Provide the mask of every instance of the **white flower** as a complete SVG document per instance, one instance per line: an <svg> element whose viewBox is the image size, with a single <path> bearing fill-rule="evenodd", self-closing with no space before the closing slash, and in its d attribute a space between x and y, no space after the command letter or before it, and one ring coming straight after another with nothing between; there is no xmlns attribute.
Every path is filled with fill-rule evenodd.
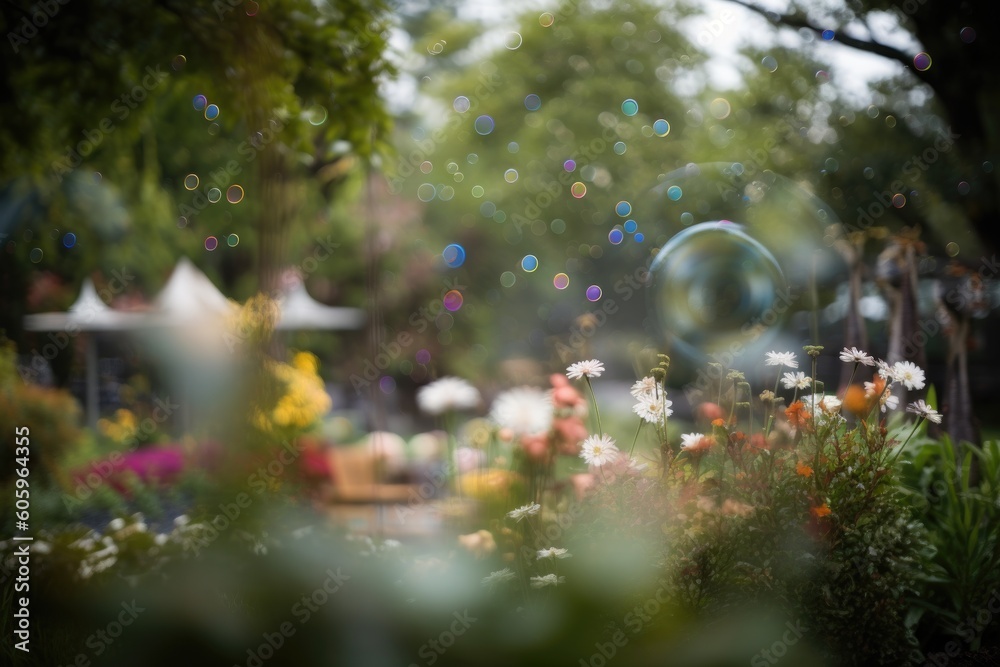
<svg viewBox="0 0 1000 667"><path fill-rule="evenodd" d="M589 465L601 466L614 460L619 451L615 444L615 441L607 434L599 436L594 435L589 437L584 441L580 455Z"/></svg>
<svg viewBox="0 0 1000 667"><path fill-rule="evenodd" d="M114 518L116 519L111 520L108 526L112 531L119 531L125 527L125 523L123 519L119 518Z"/></svg>
<svg viewBox="0 0 1000 667"><path fill-rule="evenodd" d="M840 410L842 403L839 399L832 395L820 394L818 395L807 395L799 398L813 414L817 407L827 415L836 415Z"/></svg>
<svg viewBox="0 0 1000 667"><path fill-rule="evenodd" d="M600 376L605 370L603 363L593 358L592 360L582 361L571 364L567 369L566 375L570 379L579 379L583 377L591 378Z"/></svg>
<svg viewBox="0 0 1000 667"><path fill-rule="evenodd" d="M504 568L498 571L495 571L482 579L482 585L487 587L492 590L499 584L516 579L516 574L509 568Z"/></svg>
<svg viewBox="0 0 1000 667"><path fill-rule="evenodd" d="M652 423L661 423L664 416L668 417L672 415L673 411L668 408L672 405L672 401L667 400L650 396L638 397L638 402L633 407L633 411L641 418L647 422Z"/></svg>
<svg viewBox="0 0 1000 667"><path fill-rule="evenodd" d="M766 357L765 364L771 366L786 366L793 369L798 368L798 363L795 354L792 352L780 352L771 351L766 353Z"/></svg>
<svg viewBox="0 0 1000 667"><path fill-rule="evenodd" d="M876 360L875 365L877 369L878 374L882 377L887 379L894 380L892 367L888 363L883 360Z"/></svg>
<svg viewBox="0 0 1000 667"><path fill-rule="evenodd" d="M423 387L417 393L417 402L420 409L428 414L437 415L454 410L462 410L475 408L480 403L480 395L477 389L463 379L454 377L443 377Z"/></svg>
<svg viewBox="0 0 1000 667"><path fill-rule="evenodd" d="M190 520L187 515L182 514L174 518L174 525L178 527L182 527L188 524Z"/></svg>
<svg viewBox="0 0 1000 667"><path fill-rule="evenodd" d="M940 424L942 420L942 415L928 405L925 401L921 399L908 405L906 410L928 420L937 424Z"/></svg>
<svg viewBox="0 0 1000 667"><path fill-rule="evenodd" d="M892 370L893 379L905 385L908 390L921 389L925 386L925 378L924 371L912 362L906 361L894 363Z"/></svg>
<svg viewBox="0 0 1000 667"><path fill-rule="evenodd" d="M154 539L155 544L158 546L162 546L167 543L168 537L166 534L157 534Z"/></svg>
<svg viewBox="0 0 1000 667"><path fill-rule="evenodd" d="M49 554L52 550L50 544L44 541L38 540L40 541L33 542L30 548L32 553L45 554Z"/></svg>
<svg viewBox="0 0 1000 667"><path fill-rule="evenodd" d="M885 387L880 399L881 412L885 413L887 409L897 409L899 401L898 397L893 396L889 387ZM865 382L864 384L866 397L870 399L876 396L878 387L874 382Z"/></svg>
<svg viewBox="0 0 1000 667"><path fill-rule="evenodd" d="M515 509L507 513L508 517L513 519L518 522L527 516L537 515L541 508L540 504L533 503L531 504L525 505Z"/></svg>
<svg viewBox="0 0 1000 667"><path fill-rule="evenodd" d="M700 433L689 433L681 435L681 449L690 452L700 452L709 449L715 440L710 436Z"/></svg>
<svg viewBox="0 0 1000 667"><path fill-rule="evenodd" d="M862 364L867 366L871 366L875 365L875 361L873 357L855 347L849 349L845 347L840 354L840 360L849 363L853 363Z"/></svg>
<svg viewBox="0 0 1000 667"><path fill-rule="evenodd" d="M551 426L553 414L553 405L550 393L531 387L520 387L501 393L494 402L490 414L491 418L499 427L510 429L516 435L533 435L547 432Z"/></svg>
<svg viewBox="0 0 1000 667"><path fill-rule="evenodd" d="M782 381L783 386L787 389L797 389L801 390L809 388L812 383L812 378L806 376L804 372L800 371L796 373L787 372L783 374Z"/></svg>
<svg viewBox="0 0 1000 667"><path fill-rule="evenodd" d="M535 576L531 577L531 582L530 584L532 588L541 588L549 586L554 586L565 583L565 577L561 577L554 574L549 574L542 576Z"/></svg>
<svg viewBox="0 0 1000 667"><path fill-rule="evenodd" d="M547 558L565 559L573 556L568 551L568 549L551 547L553 548L543 549L537 551L537 557L539 560Z"/></svg>
<svg viewBox="0 0 1000 667"><path fill-rule="evenodd" d="M655 397L659 390L659 384L652 376L647 376L635 382L632 386L630 392L633 398L640 400L647 397Z"/></svg>

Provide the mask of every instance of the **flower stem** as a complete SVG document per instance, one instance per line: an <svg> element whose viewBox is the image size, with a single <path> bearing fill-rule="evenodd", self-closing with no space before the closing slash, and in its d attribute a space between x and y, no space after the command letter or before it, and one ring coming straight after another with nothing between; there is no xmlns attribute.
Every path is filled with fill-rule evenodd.
<svg viewBox="0 0 1000 667"><path fill-rule="evenodd" d="M596 397L589 376L585 376L586 381L593 401L595 412L598 429L597 432L599 434L604 434L601 423L601 419L599 409Z"/></svg>
<svg viewBox="0 0 1000 667"><path fill-rule="evenodd" d="M886 468L893 464L898 457L921 424L923 423L924 419L923 417L919 417L910 433L892 457L887 463Z"/></svg>
<svg viewBox="0 0 1000 667"><path fill-rule="evenodd" d="M638 426L630 449L629 456L631 457L635 447L637 440L639 434L644 423L644 420L640 418Z"/></svg>

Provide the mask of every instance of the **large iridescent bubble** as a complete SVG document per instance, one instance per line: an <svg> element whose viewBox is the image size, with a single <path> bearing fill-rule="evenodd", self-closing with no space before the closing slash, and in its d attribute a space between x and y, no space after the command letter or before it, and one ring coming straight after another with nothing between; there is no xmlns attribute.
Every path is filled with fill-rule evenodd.
<svg viewBox="0 0 1000 667"><path fill-rule="evenodd" d="M699 223L676 234L659 252L650 268L649 303L656 321L670 338L671 346L688 355L717 352L725 349L743 334L745 325L751 327L769 311L774 309L786 288L784 276L776 259L763 245L747 233L743 226L726 221Z"/></svg>
<svg viewBox="0 0 1000 667"><path fill-rule="evenodd" d="M803 331L790 332L786 325L796 312L810 313L812 288L815 283L821 309L825 300L832 300L845 275L843 259L829 247L833 226L839 222L833 210L807 189L753 162L692 164L660 177L660 183L644 197L633 199L631 215L643 231L661 247L651 264L647 298L649 321L652 331L670 351L698 363L736 352L751 361L783 331L789 336L787 343L801 345Z"/></svg>

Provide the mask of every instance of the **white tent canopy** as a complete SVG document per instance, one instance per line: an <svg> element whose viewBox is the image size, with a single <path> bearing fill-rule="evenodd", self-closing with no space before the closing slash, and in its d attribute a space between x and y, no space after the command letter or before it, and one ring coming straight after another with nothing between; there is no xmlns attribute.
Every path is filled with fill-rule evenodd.
<svg viewBox="0 0 1000 667"><path fill-rule="evenodd" d="M229 314L236 309L236 305L225 297L204 273L199 270L188 258L182 257L178 262L165 286L154 300L151 313L158 323L171 324L185 324L205 318L215 318Z"/></svg>
<svg viewBox="0 0 1000 667"><path fill-rule="evenodd" d="M57 331L61 330L71 333L79 331L116 331L133 329L140 325L142 314L118 311L114 310L105 304L98 294L91 279L87 278L83 282L78 300L65 312L54 312L26 315L24 319L24 329L31 331Z"/></svg>
<svg viewBox="0 0 1000 667"><path fill-rule="evenodd" d="M364 310L354 308L325 306L312 298L301 281L295 281L278 301L280 314L277 326L278 330L293 330L316 329L326 330L341 329L359 329L363 327L365 320Z"/></svg>
<svg viewBox="0 0 1000 667"><path fill-rule="evenodd" d="M213 328L198 325L219 324L223 318L237 309L238 305L229 299L185 256L179 260L166 284L154 300L150 310L135 312L118 311L105 304L98 294L92 281L88 277L83 283L79 297L67 312L55 312L25 315L24 328L30 331L62 331L72 336L82 332L101 332L156 329L173 330L179 326L194 336L213 336ZM361 309L327 306L316 301L308 294L301 279L288 284L278 300L279 315L277 330L336 330L359 329L364 326L365 314ZM88 423L95 426L99 412L96 339L89 335L86 340L87 406Z"/></svg>

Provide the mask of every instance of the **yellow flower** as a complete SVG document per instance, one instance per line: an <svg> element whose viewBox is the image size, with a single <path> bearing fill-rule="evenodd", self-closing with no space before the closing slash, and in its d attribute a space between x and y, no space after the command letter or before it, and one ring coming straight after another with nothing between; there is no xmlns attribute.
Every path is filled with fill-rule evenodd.
<svg viewBox="0 0 1000 667"><path fill-rule="evenodd" d="M483 471L474 470L460 475L459 482L461 493L466 496L478 499L485 499L505 493L516 478L515 474L508 470L495 468L491 468Z"/></svg>

